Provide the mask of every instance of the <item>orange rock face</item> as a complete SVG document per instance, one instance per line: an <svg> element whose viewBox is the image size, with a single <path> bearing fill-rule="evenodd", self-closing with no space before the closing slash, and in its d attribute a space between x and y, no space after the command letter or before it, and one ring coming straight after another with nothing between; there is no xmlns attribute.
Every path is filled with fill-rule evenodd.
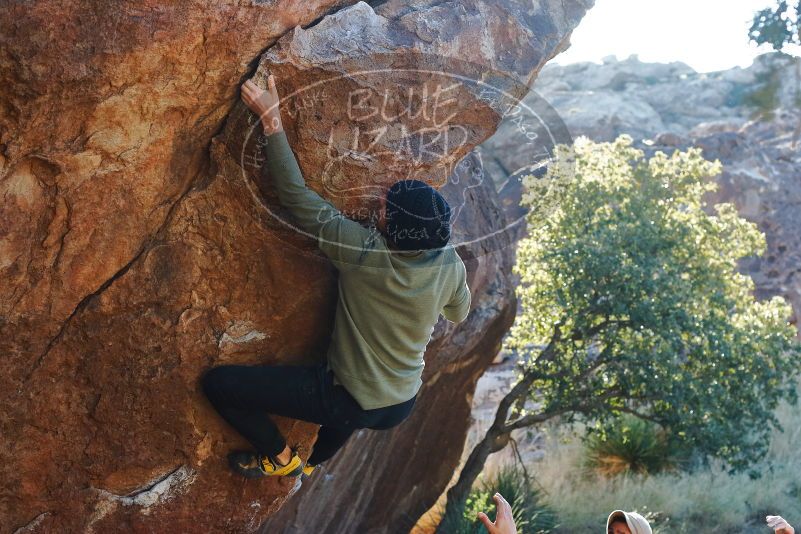
<svg viewBox="0 0 801 534"><path fill-rule="evenodd" d="M456 327L441 320L427 352L427 382L414 416L398 429L365 438L343 451L327 471L370 469L357 506L345 513L351 524L380 528L399 524L400 512L391 514L387 503L403 495L409 512L436 498L465 435L471 389L512 317L511 252L493 187L480 179L481 163L470 151L493 132L502 117L497 102L522 96L539 68L561 48L591 1L549 2L537 8L513 5L507 11L481 2L382 4L374 9L362 2L206 2L159 3L142 0L111 4L79 1L5 4L0 27L0 293L0 529L33 532L251 532L276 512L295 489L294 480L243 481L227 471L223 455L244 442L215 414L200 392L197 379L211 366L224 363L312 363L320 360L327 346L336 298L336 272L308 237L295 232L263 173L253 118L237 100L238 85L250 75L261 81L268 71L277 73L287 131L309 184L356 219L370 216L377 195L393 182L411 175L441 187L456 211L454 236L468 265L475 305L468 321ZM281 429L307 455L315 439L316 425L282 419ZM420 469L407 471L396 460L399 449L421 457ZM294 500L319 518L322 510L300 496ZM375 490L380 481L395 480L392 492ZM496 88L488 97L476 80ZM342 493L336 506L356 502ZM420 108L428 112L403 116L402 111Z"/></svg>

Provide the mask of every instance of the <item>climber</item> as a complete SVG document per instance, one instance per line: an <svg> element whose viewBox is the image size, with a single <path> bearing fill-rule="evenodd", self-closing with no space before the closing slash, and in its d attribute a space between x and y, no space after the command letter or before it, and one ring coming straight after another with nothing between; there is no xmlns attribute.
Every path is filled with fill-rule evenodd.
<svg viewBox="0 0 801 534"><path fill-rule="evenodd" d="M275 76L269 75L265 91L248 79L242 87L242 100L258 116L265 135L264 148L268 169L281 204L288 210L297 229L313 238L339 272L338 297L333 333L324 362L314 366L263 365L259 366L224 365L211 369L203 379L204 392L221 416L252 444L256 451L234 451L228 457L230 468L246 477L310 475L314 468L334 455L357 428L388 429L397 426L410 415L422 382L423 354L440 314L454 323L466 319L471 301L464 264L450 242L450 206L436 190L419 180L402 180L392 185L379 199L379 207L368 228L348 218L311 189L307 188L282 126ZM308 461L304 463L265 413L321 424L318 437Z"/></svg>

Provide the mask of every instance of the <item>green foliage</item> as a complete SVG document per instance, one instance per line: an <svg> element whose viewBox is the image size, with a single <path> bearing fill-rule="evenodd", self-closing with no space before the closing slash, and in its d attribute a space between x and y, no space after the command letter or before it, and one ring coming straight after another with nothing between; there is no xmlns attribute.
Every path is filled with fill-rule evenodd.
<svg viewBox="0 0 801 534"><path fill-rule="evenodd" d="M772 120L776 108L780 105L779 92L781 85L781 72L779 67L773 67L768 72L763 81L751 90L744 94L742 103L754 109L754 119Z"/></svg>
<svg viewBox="0 0 801 534"><path fill-rule="evenodd" d="M442 515L438 526L438 530L446 534L481 534L482 530L486 530L475 517L469 517L466 511L466 503L461 503L461 513L457 513L450 515Z"/></svg>
<svg viewBox="0 0 801 534"><path fill-rule="evenodd" d="M761 10L756 13L749 31L749 39L758 45L769 44L777 51L781 53L785 46L793 44L801 44L801 0L799 0L794 10L790 8L787 1L781 0L773 8L769 7ZM779 99L778 95L781 84L779 68L774 66L769 72L764 82L759 84L754 90L745 95L744 103L755 108L755 118L769 120L773 118L774 111L779 104ZM801 84L798 67L796 66L796 80L797 86L792 104L801 109ZM790 15L793 10L794 14Z"/></svg>
<svg viewBox="0 0 801 534"><path fill-rule="evenodd" d="M797 401L792 378L799 373L799 347L794 341L794 328L787 322L792 310L781 297L758 303L753 297L753 280L737 271L738 260L763 253L766 241L755 225L739 217L733 205L708 206L703 197L716 187L709 178L721 172L721 163L705 161L699 148L667 155L659 151L648 160L626 135L611 143L593 143L581 137L572 148L560 146L556 165L552 165L544 178L526 177L523 203L529 206L528 237L519 244L515 272L522 278L518 293L522 309L505 343L527 357L521 372L537 377L529 390L545 414L561 414L569 421L577 416L604 423L626 413L658 423L686 448L724 459L738 470L764 455L772 428L778 424L772 412L781 398ZM551 353L539 350L550 345Z"/></svg>
<svg viewBox="0 0 801 534"><path fill-rule="evenodd" d="M604 476L612 476L624 474L654 474L672 469L682 463L682 457L686 455L672 443L667 434L657 425L648 421L628 416L612 422L608 427L589 434L585 440L586 454L585 463L586 467Z"/></svg>
<svg viewBox="0 0 801 534"><path fill-rule="evenodd" d="M765 515L797 515L801 508L801 497L798 474L801 470L801 410L782 402L776 414L786 431L772 434L769 455L755 466L762 474L761 478L753 479L746 473L731 473L714 460L708 468L701 467L690 470L670 470L648 475L634 474L611 478L589 475L582 464L586 454L583 439L584 431L580 428L555 427L544 444L545 461L536 464L536 477L546 491L547 501L558 514L560 524L559 533L580 533L596 531L611 510L618 508L638 511L647 517L655 533L674 534L686 533L767 534Z"/></svg>
<svg viewBox="0 0 801 534"><path fill-rule="evenodd" d="M473 489L463 506L462 513L449 517L444 517L440 529L448 534L479 534L487 532L477 517L478 512L485 512L491 520L495 521L495 504L492 497L497 491L510 503L516 526L520 534L539 534L551 532L556 526L556 515L549 507L543 504L543 497L540 490L531 484L521 468L514 466L506 466L500 470L496 477L482 484L480 488Z"/></svg>
<svg viewBox="0 0 801 534"><path fill-rule="evenodd" d="M749 39L758 45L769 44L777 51L781 51L787 44L801 44L801 37L799 37L799 19L801 19L801 1L796 5L794 17L790 18L790 7L787 1L782 0L773 8L765 8L756 13L748 33Z"/></svg>

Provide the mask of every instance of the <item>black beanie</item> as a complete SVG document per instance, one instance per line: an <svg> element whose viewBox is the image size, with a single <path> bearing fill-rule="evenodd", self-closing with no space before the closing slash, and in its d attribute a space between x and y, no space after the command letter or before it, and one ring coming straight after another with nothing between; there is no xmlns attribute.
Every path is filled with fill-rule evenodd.
<svg viewBox="0 0 801 534"><path fill-rule="evenodd" d="M417 180L403 180L395 183L387 192L386 203L386 227L388 236L400 250L413 250L432 249L444 247L450 239L450 224L451 208L439 192L424 182Z"/></svg>

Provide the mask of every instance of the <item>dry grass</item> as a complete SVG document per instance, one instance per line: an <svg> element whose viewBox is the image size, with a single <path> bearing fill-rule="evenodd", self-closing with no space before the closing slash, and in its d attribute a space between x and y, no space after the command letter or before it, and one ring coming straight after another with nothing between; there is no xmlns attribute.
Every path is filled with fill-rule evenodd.
<svg viewBox="0 0 801 534"><path fill-rule="evenodd" d="M573 435L550 436L544 460L533 467L538 479L547 493L547 501L558 514L561 527L558 532L600 532L610 511L617 509L635 510L654 516L655 533L712 533L745 534L769 532L764 525L764 516L769 513L782 515L797 526L801 526L801 408L783 406L778 413L786 432L774 435L768 459L757 467L764 475L755 481L746 474L730 475L718 465L693 473L662 474L649 476L634 475L609 479L588 474L582 467L583 448L580 440Z"/></svg>

